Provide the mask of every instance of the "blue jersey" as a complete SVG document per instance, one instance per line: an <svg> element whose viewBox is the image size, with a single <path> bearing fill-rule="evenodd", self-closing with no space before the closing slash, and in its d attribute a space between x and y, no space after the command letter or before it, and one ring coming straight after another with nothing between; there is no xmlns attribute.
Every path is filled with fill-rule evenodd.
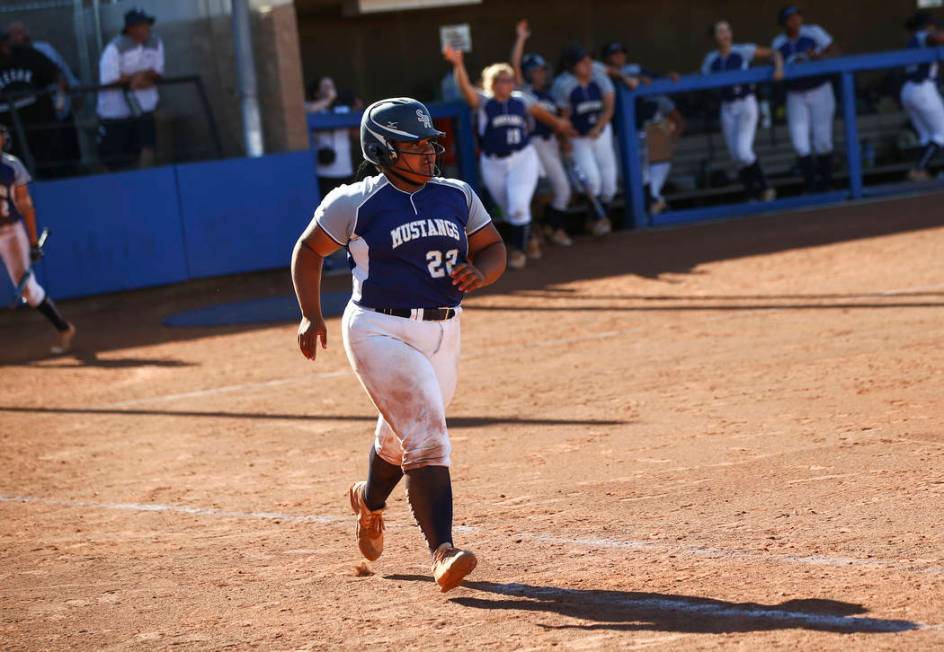
<svg viewBox="0 0 944 652"><path fill-rule="evenodd" d="M503 102L487 96L481 96L478 114L479 142L483 153L488 156L506 157L527 146L529 139L529 116L528 109L532 102L520 92L513 92L512 97Z"/></svg>
<svg viewBox="0 0 944 652"><path fill-rule="evenodd" d="M532 87L527 87L526 90L535 97L538 105L552 115L558 115L559 111L550 92L546 90L537 90ZM537 120L532 120L531 135L547 140L555 135L551 126Z"/></svg>
<svg viewBox="0 0 944 652"><path fill-rule="evenodd" d="M938 66L937 62L930 63L914 64L906 67L906 74L908 81L919 83L929 80L935 80L937 76ZM909 40L907 46L909 48L922 48L927 47L927 42L928 32L923 30L915 33Z"/></svg>
<svg viewBox="0 0 944 652"><path fill-rule="evenodd" d="M405 309L457 307L464 294L452 285L450 274L454 266L466 260L468 252L468 236L488 225L491 219L477 196L465 182L450 179L434 178L418 191L410 193L398 189L382 174L348 185L343 185L331 191L317 208L313 220L336 243L347 248L353 279L353 300L364 307Z"/></svg>
<svg viewBox="0 0 944 652"><path fill-rule="evenodd" d="M5 153L0 156L0 226L12 224L22 219L22 216L18 210L15 201L15 191L17 186L24 185L31 181L30 175L23 164L15 157Z"/></svg>
<svg viewBox="0 0 944 652"><path fill-rule="evenodd" d="M576 131L582 136L588 134L597 123L604 108L604 97L613 94L614 88L606 73L605 68L600 64L595 63L591 78L586 85L581 84L572 73L564 73L556 79L552 90L552 94L559 108L570 110L570 119Z"/></svg>
<svg viewBox="0 0 944 652"><path fill-rule="evenodd" d="M708 74L749 69L756 52L757 46L753 44L743 44L741 45L732 45L730 52L726 55L722 55L718 50L710 52L706 57L702 65L702 74ZM725 103L746 97L754 93L754 86L749 84L725 87L721 89L721 98Z"/></svg>
<svg viewBox="0 0 944 652"><path fill-rule="evenodd" d="M785 64L797 63L809 60L814 53L819 54L832 44L833 39L827 32L817 25L802 25L795 39L790 39L785 33L777 36L772 43L771 48L780 52ZM828 82L828 77L819 76L787 80L784 85L788 91L807 91Z"/></svg>

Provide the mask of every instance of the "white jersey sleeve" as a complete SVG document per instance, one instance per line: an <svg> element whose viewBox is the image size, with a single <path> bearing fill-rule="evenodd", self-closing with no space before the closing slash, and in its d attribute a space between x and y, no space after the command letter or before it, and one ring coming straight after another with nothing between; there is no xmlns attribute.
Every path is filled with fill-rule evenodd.
<svg viewBox="0 0 944 652"><path fill-rule="evenodd" d="M482 229L492 222L491 218L477 194L469 187L470 202L469 203L469 214L466 226L466 234L470 235Z"/></svg>
<svg viewBox="0 0 944 652"><path fill-rule="evenodd" d="M818 25L804 25L802 29L805 36L807 36L815 42L817 47L816 51L821 52L830 46L833 42L831 35Z"/></svg>
<svg viewBox="0 0 944 652"><path fill-rule="evenodd" d="M749 67L756 55L757 45L752 43L745 44L733 45L732 50L739 53L745 64L745 68Z"/></svg>
<svg viewBox="0 0 944 652"><path fill-rule="evenodd" d="M17 157L7 154L2 155L3 162L14 170L14 185L19 186L29 184L32 180L30 173L28 171L24 165Z"/></svg>
<svg viewBox="0 0 944 652"><path fill-rule="evenodd" d="M316 209L312 221L340 246L346 246L353 236L358 208L363 198L357 191L365 182L359 182L354 184L340 186L330 191L324 198Z"/></svg>
<svg viewBox="0 0 944 652"><path fill-rule="evenodd" d="M512 92L512 97L524 103L526 109L530 111L533 106L538 103L538 99L531 93L523 90L516 90Z"/></svg>
<svg viewBox="0 0 944 652"><path fill-rule="evenodd" d="M599 86L602 93L604 96L615 93L615 88L612 81L607 73L606 68L602 63L595 62L592 71L592 80L596 82Z"/></svg>
<svg viewBox="0 0 944 652"><path fill-rule="evenodd" d="M577 80L572 74L565 72L560 75L555 79L551 90L551 94L560 109L570 109L570 95L577 85Z"/></svg>
<svg viewBox="0 0 944 652"><path fill-rule="evenodd" d="M711 74L711 67L719 55L717 51L713 51L708 53L705 57L701 66L701 74Z"/></svg>

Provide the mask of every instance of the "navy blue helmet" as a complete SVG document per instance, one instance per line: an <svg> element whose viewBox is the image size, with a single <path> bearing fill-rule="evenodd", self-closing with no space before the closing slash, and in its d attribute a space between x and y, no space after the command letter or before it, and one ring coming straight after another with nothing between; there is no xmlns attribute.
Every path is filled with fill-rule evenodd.
<svg viewBox="0 0 944 652"><path fill-rule="evenodd" d="M384 168L393 166L398 156L397 143L414 143L427 139L435 139L443 137L445 133L435 128L429 110L423 103L411 98L389 98L372 103L363 113L360 130L361 146L364 158L375 165Z"/></svg>

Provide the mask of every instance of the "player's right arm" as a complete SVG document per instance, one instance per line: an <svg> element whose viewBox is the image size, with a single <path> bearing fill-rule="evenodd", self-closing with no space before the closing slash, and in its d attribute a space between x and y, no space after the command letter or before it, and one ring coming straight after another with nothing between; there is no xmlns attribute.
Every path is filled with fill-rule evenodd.
<svg viewBox="0 0 944 652"><path fill-rule="evenodd" d="M516 24L516 40L512 49L510 62L514 70L516 86L520 87L523 86L525 81L521 66L525 44L530 35L528 21L523 19Z"/></svg>
<svg viewBox="0 0 944 652"><path fill-rule="evenodd" d="M480 98L479 92L473 85L470 80L463 61L463 54L461 50L457 50L447 46L443 51L443 56L453 67L454 78L463 96L470 108L475 109L479 108Z"/></svg>
<svg viewBox="0 0 944 652"><path fill-rule="evenodd" d="M318 339L323 349L327 347L327 330L321 308L320 293L321 281L324 258L341 248L317 223L317 217L299 238L293 251L291 267L294 287L302 315L298 330L298 345L303 355L310 360L315 361Z"/></svg>

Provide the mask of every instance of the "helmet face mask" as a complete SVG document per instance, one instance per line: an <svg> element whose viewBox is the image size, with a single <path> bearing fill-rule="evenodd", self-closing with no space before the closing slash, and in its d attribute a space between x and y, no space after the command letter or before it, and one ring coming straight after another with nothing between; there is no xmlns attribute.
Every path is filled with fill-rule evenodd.
<svg viewBox="0 0 944 652"><path fill-rule="evenodd" d="M411 98L390 98L373 103L363 113L360 132L362 152L366 160L385 171L392 171L395 167L400 171L427 178L434 176L438 173L438 158L445 150L437 141L445 134L434 127L431 115L425 105ZM417 170L408 165L400 165L401 154L422 155L435 157L432 174ZM432 147L430 152L421 152L410 146L427 140Z"/></svg>

